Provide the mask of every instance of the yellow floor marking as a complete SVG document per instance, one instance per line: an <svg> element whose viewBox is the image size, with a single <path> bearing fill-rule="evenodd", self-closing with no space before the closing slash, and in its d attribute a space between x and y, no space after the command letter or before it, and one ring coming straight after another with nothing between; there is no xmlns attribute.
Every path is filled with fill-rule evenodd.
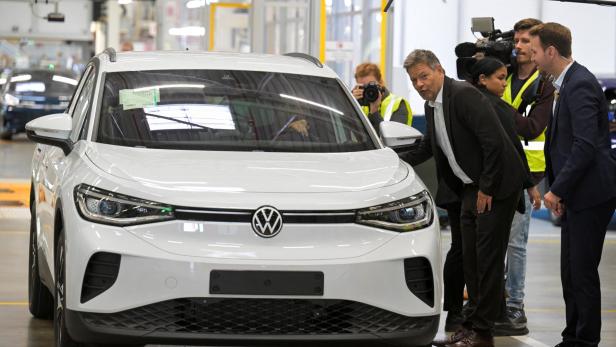
<svg viewBox="0 0 616 347"><path fill-rule="evenodd" d="M20 207L29 207L30 183L4 182L0 182L0 206L2 206L2 202L8 203L11 202L19 202Z"/></svg>
<svg viewBox="0 0 616 347"><path fill-rule="evenodd" d="M0 306L28 306L29 304L28 302L22 301L5 301L7 302L0 301Z"/></svg>

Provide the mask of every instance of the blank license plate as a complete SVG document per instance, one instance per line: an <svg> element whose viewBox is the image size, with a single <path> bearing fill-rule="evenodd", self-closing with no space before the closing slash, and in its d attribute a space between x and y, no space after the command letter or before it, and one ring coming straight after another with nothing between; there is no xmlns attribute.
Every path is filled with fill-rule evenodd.
<svg viewBox="0 0 616 347"><path fill-rule="evenodd" d="M262 295L291 295L314 296L323 296L324 276L323 272L271 271L232 271L214 270L210 272L210 294Z"/></svg>

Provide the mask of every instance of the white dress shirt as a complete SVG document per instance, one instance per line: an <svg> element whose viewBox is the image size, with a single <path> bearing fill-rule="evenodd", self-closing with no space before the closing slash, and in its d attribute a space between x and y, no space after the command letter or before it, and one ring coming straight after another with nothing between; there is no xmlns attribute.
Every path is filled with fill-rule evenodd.
<svg viewBox="0 0 616 347"><path fill-rule="evenodd" d="M555 96L553 104L553 116L555 116L555 114L554 114L557 101L559 96L560 90L563 84L565 75L572 65L574 61L572 60L565 68L558 77L552 83L555 88Z"/></svg>
<svg viewBox="0 0 616 347"><path fill-rule="evenodd" d="M438 145L446 156L453 172L464 184L471 184L473 182L464 172L458 164L455 158L448 136L444 118L443 101L443 88L442 86L434 102L428 101L429 106L434 108L434 121L436 141Z"/></svg>

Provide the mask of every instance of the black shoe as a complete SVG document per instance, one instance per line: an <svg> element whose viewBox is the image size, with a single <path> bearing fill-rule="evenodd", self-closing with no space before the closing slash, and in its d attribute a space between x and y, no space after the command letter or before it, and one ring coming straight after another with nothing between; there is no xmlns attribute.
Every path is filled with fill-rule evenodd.
<svg viewBox="0 0 616 347"><path fill-rule="evenodd" d="M507 311L506 311L504 316L499 319L495 323L494 336L514 336L527 335L529 332L526 325L527 320L525 315L523 309L519 309L510 307L507 307Z"/></svg>
<svg viewBox="0 0 616 347"><path fill-rule="evenodd" d="M464 322L464 318L461 313L462 312L453 312L449 311L447 315L445 323L445 329L444 327L445 332L454 332L461 329L462 327L462 323Z"/></svg>
<svg viewBox="0 0 616 347"><path fill-rule="evenodd" d="M494 332L493 335L496 336L515 336L528 335L529 331L525 324L521 327L517 326L506 319L505 321L499 321L495 322ZM567 346L562 346L565 347Z"/></svg>
<svg viewBox="0 0 616 347"><path fill-rule="evenodd" d="M527 322L527 318L525 314L524 308L509 307L509 305L506 309L506 315L512 323L517 324L526 324Z"/></svg>
<svg viewBox="0 0 616 347"><path fill-rule="evenodd" d="M462 340L473 333L473 331L471 330L467 330L466 328L462 328L449 336L446 339L442 340L436 340L432 341L432 345L439 347L442 347L447 345L454 344Z"/></svg>

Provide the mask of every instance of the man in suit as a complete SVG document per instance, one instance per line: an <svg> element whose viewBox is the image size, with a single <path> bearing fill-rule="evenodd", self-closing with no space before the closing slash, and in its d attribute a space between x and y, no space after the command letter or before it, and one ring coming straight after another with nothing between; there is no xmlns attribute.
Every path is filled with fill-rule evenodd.
<svg viewBox="0 0 616 347"><path fill-rule="evenodd" d="M492 347L494 322L500 315L503 289L504 262L512 219L518 203L526 175L522 159L507 136L495 112L484 95L468 83L455 81L447 77L437 57L429 50L415 50L405 59L404 66L414 87L426 102L425 109L427 124L427 133L417 147L399 155L402 159L414 165L434 156L437 168L437 176L460 198L461 204L460 222L462 238L464 275L468 290L471 310L463 324L463 328L445 340L432 342L437 346L474 347Z"/></svg>
<svg viewBox="0 0 616 347"><path fill-rule="evenodd" d="M561 279L566 309L566 326L562 333L563 341L557 347L599 346L601 325L601 298L598 268L607 227L616 205L616 165L610 155L610 141L608 131L607 104L602 90L595 76L571 57L571 34L568 28L556 23L544 23L531 29L531 50L533 58L539 69L553 75L556 94L552 117L548 126L545 145L546 169L550 190L544 197L545 205L562 216L561 237Z"/></svg>

